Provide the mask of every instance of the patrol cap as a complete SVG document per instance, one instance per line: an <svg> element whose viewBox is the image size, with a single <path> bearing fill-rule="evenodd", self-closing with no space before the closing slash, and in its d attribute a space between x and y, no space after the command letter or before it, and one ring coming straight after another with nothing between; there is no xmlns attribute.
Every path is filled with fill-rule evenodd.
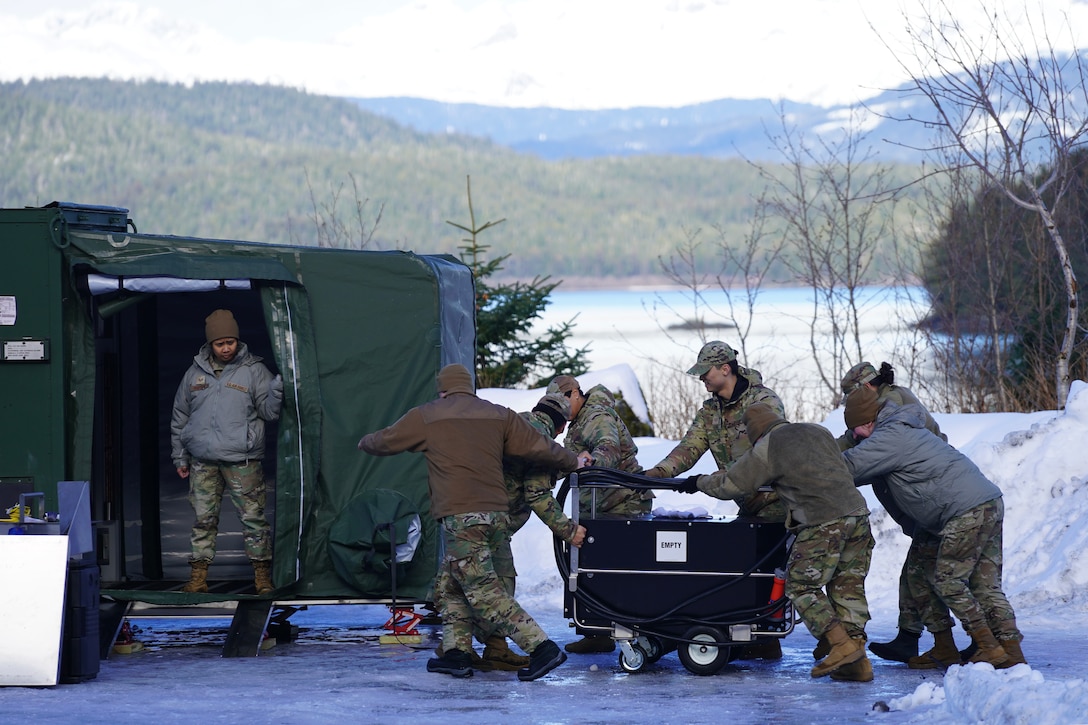
<svg viewBox="0 0 1088 725"><path fill-rule="evenodd" d="M878 376L878 372L872 364L868 362L863 362L856 365L849 370L843 378L841 382L841 388L844 396L847 396L855 390L874 379Z"/></svg>
<svg viewBox="0 0 1088 725"><path fill-rule="evenodd" d="M712 367L717 367L736 360L736 352L727 344L721 341L712 341L705 344L700 350L696 364L686 372L690 375L701 377Z"/></svg>
<svg viewBox="0 0 1088 725"><path fill-rule="evenodd" d="M557 430L564 426L571 416L571 407L569 398L561 393L546 393L532 410L541 412L549 416L553 422Z"/></svg>
<svg viewBox="0 0 1088 725"><path fill-rule="evenodd" d="M569 375L561 375L556 377L550 382L546 392L549 394L556 393L569 398L569 394L576 390L580 390L580 386L577 380L573 377Z"/></svg>

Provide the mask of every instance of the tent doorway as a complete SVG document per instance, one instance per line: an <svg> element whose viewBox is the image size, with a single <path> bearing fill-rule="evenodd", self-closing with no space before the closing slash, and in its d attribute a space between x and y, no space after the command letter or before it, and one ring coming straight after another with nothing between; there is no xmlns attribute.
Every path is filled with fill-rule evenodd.
<svg viewBox="0 0 1088 725"><path fill-rule="evenodd" d="M184 373L204 341L204 318L217 308L231 309L239 324L241 339L274 374L278 372L258 290L220 290L208 292L178 292L146 294L126 305L118 299L95 303L94 338L96 402L92 461L97 536L108 539L99 547L103 582L137 582L166 580L157 586L188 579L189 537L194 515L188 500L188 480L179 477L171 461L170 422L174 396ZM244 553L241 525L228 496L224 498L211 579L252 581L252 568ZM271 524L275 521L276 423L267 424L264 469L267 490L266 512Z"/></svg>

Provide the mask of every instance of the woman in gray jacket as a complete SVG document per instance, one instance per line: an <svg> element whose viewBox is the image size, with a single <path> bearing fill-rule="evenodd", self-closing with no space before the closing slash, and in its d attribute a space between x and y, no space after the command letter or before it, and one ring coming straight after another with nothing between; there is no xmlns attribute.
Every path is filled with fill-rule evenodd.
<svg viewBox="0 0 1088 725"><path fill-rule="evenodd" d="M208 568L215 555L222 496L227 493L238 511L246 553L254 568L254 586L259 595L272 593L271 568L272 551L270 525L265 515L266 494L262 462L265 451L265 422L278 420L283 396L282 378L274 376L239 338L239 326L229 310L215 310L206 319L206 339L180 383L174 401L171 422L172 459L179 476L190 481L189 499L197 516L191 532L191 580L182 587L183 592L207 592Z"/></svg>
<svg viewBox="0 0 1088 725"><path fill-rule="evenodd" d="M960 620L978 648L970 662L988 662L999 669L1025 662L1020 645L1022 636L1016 625L1013 609L1001 589L1003 506L1001 490L984 476L971 460L926 429L924 411L919 405L879 401L876 391L863 387L851 393L846 401L845 424L861 442L843 453L856 484L862 485L883 477L897 505L923 529L939 539L935 560L924 563L931 573L934 590ZM935 647L923 655L944 667L961 662L951 631L952 621L931 607L926 625L934 635Z"/></svg>

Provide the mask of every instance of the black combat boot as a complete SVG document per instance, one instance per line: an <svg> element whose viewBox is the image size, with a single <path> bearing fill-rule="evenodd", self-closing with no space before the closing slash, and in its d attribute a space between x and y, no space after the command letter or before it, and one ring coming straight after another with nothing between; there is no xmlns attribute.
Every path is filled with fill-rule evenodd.
<svg viewBox="0 0 1088 725"><path fill-rule="evenodd" d="M919 642L921 634L908 631L900 628L896 637L892 641L885 643L874 642L869 644L869 650L882 659L906 663L910 658L919 656Z"/></svg>
<svg viewBox="0 0 1088 725"><path fill-rule="evenodd" d="M518 679L524 681L530 681L540 678L566 661L567 655L551 640L547 640L536 647L530 655L530 662L529 667L518 672Z"/></svg>

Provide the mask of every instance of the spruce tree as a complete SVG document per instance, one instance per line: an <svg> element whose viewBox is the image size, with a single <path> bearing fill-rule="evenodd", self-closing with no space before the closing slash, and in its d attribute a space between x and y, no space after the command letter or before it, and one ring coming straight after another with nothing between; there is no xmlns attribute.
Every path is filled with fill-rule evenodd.
<svg viewBox="0 0 1088 725"><path fill-rule="evenodd" d="M477 327L476 362L477 387L486 388L542 387L559 374L579 375L587 370L588 347L572 350L566 345L573 331L573 320L546 329L541 333L534 333L533 328L550 302L550 293L561 283L551 281L549 276L535 276L531 282L492 283L491 279L502 267L509 254L488 259L489 246L479 241L482 232L505 221L505 218L476 225L469 178L467 185L470 225L466 226L450 221L446 222L468 234L459 248L462 261L472 270L475 282L476 319Z"/></svg>

